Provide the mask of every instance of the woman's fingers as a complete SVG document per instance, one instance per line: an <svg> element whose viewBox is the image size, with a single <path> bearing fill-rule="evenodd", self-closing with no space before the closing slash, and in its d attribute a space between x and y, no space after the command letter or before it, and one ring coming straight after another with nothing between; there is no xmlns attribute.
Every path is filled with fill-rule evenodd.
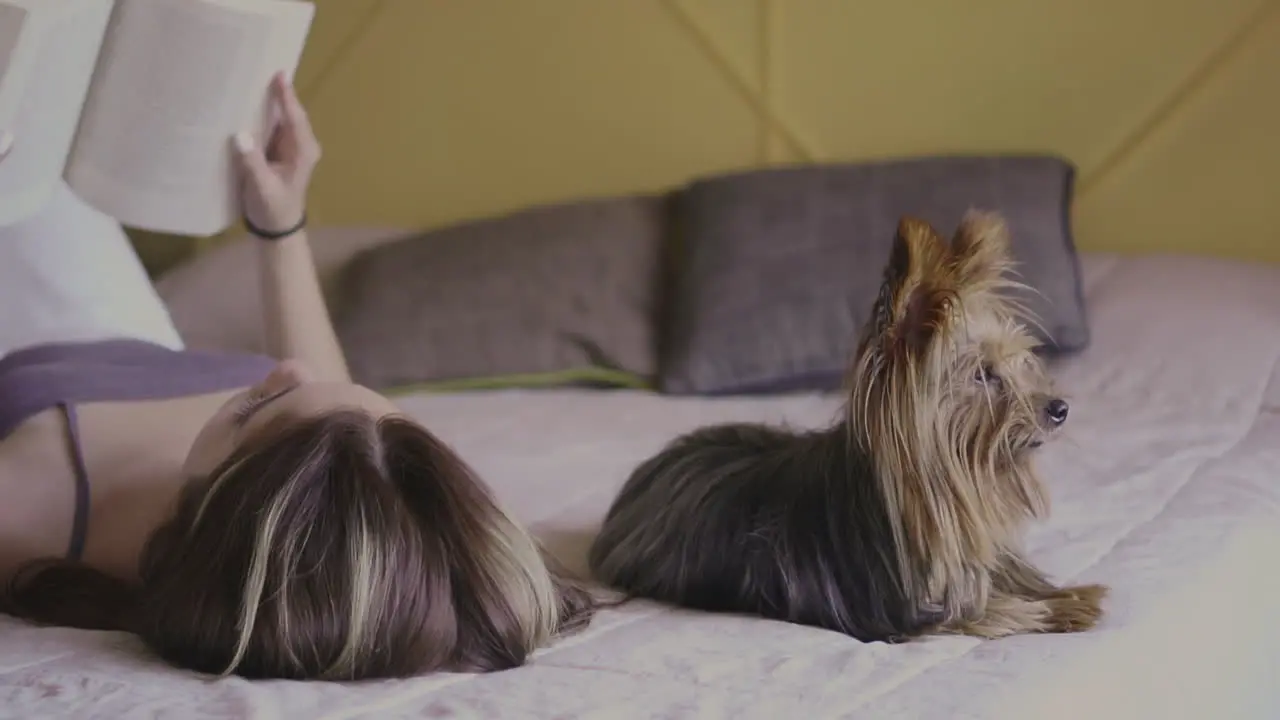
<svg viewBox="0 0 1280 720"><path fill-rule="evenodd" d="M259 189L263 188L273 176L273 172L261 148L257 146L250 134L246 132L241 132L234 136L233 143L239 166L246 180Z"/></svg>
<svg viewBox="0 0 1280 720"><path fill-rule="evenodd" d="M245 132L233 137L236 161L242 176L242 210L247 220L257 227L270 230L292 227L305 212L305 201L311 173L321 153L306 113L288 80L283 74L278 74L271 82L270 99L278 115L265 146L254 142L254 137Z"/></svg>
<svg viewBox="0 0 1280 720"><path fill-rule="evenodd" d="M273 93L281 108L284 146L293 145L288 151L294 156L291 160L300 164L313 165L319 159L320 151L319 144L315 136L306 111L298 97L294 88L284 73L278 73L273 80Z"/></svg>

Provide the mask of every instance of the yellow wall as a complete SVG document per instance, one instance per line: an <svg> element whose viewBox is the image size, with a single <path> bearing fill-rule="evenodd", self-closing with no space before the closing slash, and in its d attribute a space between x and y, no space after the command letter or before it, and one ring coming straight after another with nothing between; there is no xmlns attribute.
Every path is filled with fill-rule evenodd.
<svg viewBox="0 0 1280 720"><path fill-rule="evenodd" d="M1052 151L1074 159L1080 169L1075 215L1079 244L1086 249L1191 251L1280 260L1280 0L328 0L319 0L317 18L297 81L327 151L313 187L313 216L317 222L431 226L539 202L671 186L700 174L770 163L957 152Z"/></svg>

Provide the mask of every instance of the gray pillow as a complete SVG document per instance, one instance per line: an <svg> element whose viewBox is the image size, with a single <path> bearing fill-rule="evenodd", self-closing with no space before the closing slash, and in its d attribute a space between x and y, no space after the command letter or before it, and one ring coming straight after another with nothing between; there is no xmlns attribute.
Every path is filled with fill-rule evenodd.
<svg viewBox="0 0 1280 720"><path fill-rule="evenodd" d="M580 384L648 387L656 377L656 310L667 212L665 197L634 196L537 207L494 218L470 222L388 243L357 255L344 271L335 325L355 380L375 388L432 387L452 389Z"/></svg>
<svg viewBox="0 0 1280 720"><path fill-rule="evenodd" d="M1061 158L1042 156L955 157L763 170L718 177L693 183L680 197L674 212L681 240L663 342L660 388L670 394L740 394L837 389L852 354L856 336L875 299L899 218L907 213L924 218L949 237L968 208L1000 211L1006 218L1021 280L1036 291L1018 298L1039 316L1048 355L1084 349L1089 335L1069 214L1075 168Z"/></svg>

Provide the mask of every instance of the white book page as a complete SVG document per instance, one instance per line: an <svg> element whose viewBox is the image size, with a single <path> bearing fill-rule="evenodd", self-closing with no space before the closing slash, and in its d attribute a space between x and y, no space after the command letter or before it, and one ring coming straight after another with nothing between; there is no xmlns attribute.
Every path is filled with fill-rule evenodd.
<svg viewBox="0 0 1280 720"><path fill-rule="evenodd" d="M27 7L32 0L0 0L0 130L8 129L8 125L12 123L18 97L28 73L21 71L19 60L20 43L30 12Z"/></svg>
<svg viewBox="0 0 1280 720"><path fill-rule="evenodd" d="M4 23L11 9L26 2L25 17L15 45L8 54L3 83L0 87L0 126L13 134L13 147L0 164L0 225L6 225L28 217L41 208L63 174L114 0L0 0L0 23ZM0 39L8 34L0 29Z"/></svg>
<svg viewBox="0 0 1280 720"><path fill-rule="evenodd" d="M278 71L294 72L315 10L311 3L292 0L119 0L68 167L67 182L89 203L127 225L159 232L196 236L211 236L231 226L239 218L238 184L231 154L230 138L241 130L260 130L271 75Z"/></svg>
<svg viewBox="0 0 1280 720"><path fill-rule="evenodd" d="M267 93L272 75L284 70L291 79L301 58L314 15L313 3L294 0L283 0L277 9L278 19L274 25L272 42L267 51L267 63L255 85L263 88L262 92L253 96L239 125L239 130L250 131L260 146L265 143L280 115L270 102ZM260 0L209 0L229 6L249 6L259 4Z"/></svg>
<svg viewBox="0 0 1280 720"><path fill-rule="evenodd" d="M28 70L30 63L29 57L34 51L36 42L32 37L36 31L30 18L32 4L39 0L0 0L0 131L11 130L26 82L32 73ZM29 40L23 45L24 36Z"/></svg>

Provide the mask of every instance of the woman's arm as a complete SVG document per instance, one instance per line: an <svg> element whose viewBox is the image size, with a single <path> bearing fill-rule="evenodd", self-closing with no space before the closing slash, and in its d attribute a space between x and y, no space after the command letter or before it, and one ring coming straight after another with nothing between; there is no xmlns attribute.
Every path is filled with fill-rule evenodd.
<svg viewBox="0 0 1280 720"><path fill-rule="evenodd" d="M241 134L234 139L242 167L244 216L251 233L259 237L259 267L268 353L280 359L291 358L305 363L320 379L350 381L348 368L326 307L307 236L302 228L306 207L306 193L313 168L320 158L320 149L305 111L287 79L281 74L273 80L271 93L281 110L281 121L264 150L256 147L249 135Z"/></svg>
<svg viewBox="0 0 1280 720"><path fill-rule="evenodd" d="M335 334L318 279L311 251L305 231L299 231L289 236L275 241L259 241L260 273L267 344L268 352L279 359L292 358L302 361L321 379L347 382L351 380L343 352Z"/></svg>

